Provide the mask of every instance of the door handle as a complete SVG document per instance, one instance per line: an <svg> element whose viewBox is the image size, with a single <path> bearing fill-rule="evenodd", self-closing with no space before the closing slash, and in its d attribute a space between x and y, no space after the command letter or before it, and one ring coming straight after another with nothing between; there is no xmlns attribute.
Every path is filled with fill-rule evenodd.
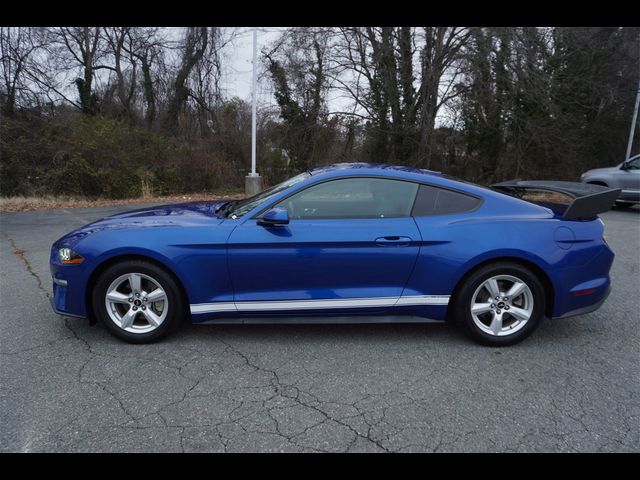
<svg viewBox="0 0 640 480"><path fill-rule="evenodd" d="M375 241L377 245L384 246L405 246L409 245L411 241L411 237L401 236L387 236L383 237L378 237Z"/></svg>

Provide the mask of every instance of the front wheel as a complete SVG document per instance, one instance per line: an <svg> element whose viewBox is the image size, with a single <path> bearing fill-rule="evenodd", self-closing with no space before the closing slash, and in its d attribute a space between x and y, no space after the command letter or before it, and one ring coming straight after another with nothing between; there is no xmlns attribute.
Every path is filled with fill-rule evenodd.
<svg viewBox="0 0 640 480"><path fill-rule="evenodd" d="M480 268L465 279L455 298L454 313L456 319L465 329L470 336L480 343L493 346L502 346L511 345L521 341L531 334L539 324L545 312L545 298L543 285L532 271L521 265L509 262L501 262Z"/></svg>
<svg viewBox="0 0 640 480"><path fill-rule="evenodd" d="M94 287L92 297L94 313L112 335L131 343L148 343L159 340L177 327L186 310L184 300L176 281L165 270L150 262L135 260L115 264L101 274Z"/></svg>

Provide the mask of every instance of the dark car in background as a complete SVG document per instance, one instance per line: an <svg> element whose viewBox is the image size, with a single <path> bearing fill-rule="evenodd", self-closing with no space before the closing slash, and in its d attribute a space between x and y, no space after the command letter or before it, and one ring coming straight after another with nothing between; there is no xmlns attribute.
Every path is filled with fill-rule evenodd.
<svg viewBox="0 0 640 480"><path fill-rule="evenodd" d="M581 182L591 184L606 186L612 188L620 188L621 192L615 204L620 207L627 207L640 202L640 155L636 155L625 162L613 167L593 169L586 172L581 176Z"/></svg>

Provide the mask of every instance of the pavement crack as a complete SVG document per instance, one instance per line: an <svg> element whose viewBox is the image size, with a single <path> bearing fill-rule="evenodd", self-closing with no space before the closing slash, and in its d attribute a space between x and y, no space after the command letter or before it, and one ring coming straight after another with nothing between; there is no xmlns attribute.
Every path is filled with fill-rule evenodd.
<svg viewBox="0 0 640 480"><path fill-rule="evenodd" d="M27 271L29 273L36 279L39 289L45 294L47 298L51 299L51 294L45 289L42 281L39 275L34 271L30 262L27 257L24 249L20 249L17 245L15 241L11 236L4 232L3 231L3 236L8 240L12 247L14 255L24 264Z"/></svg>
<svg viewBox="0 0 640 480"><path fill-rule="evenodd" d="M272 384L275 394L287 399L291 400L304 407L314 410L324 417L323 420L304 429L304 431L290 437L281 433L276 420L276 429L278 433L289 441L295 443L294 438L300 436L310 429L315 427L329 420L348 429L354 435L372 443L384 451L389 452L390 450L376 439L372 438L370 430L364 435L350 425L339 418L335 418L323 409L321 407L322 401L309 392L305 391L303 392L315 400L320 406L315 405L304 401L300 397L301 390L293 385L283 385L279 378L276 370L271 370L260 366L252 362L247 355L237 349L227 342L221 340L228 348L228 350L239 356L245 361L247 365L259 371L269 373L273 376L272 380ZM295 395L287 393L288 386L294 387ZM350 442L350 447L353 442Z"/></svg>
<svg viewBox="0 0 640 480"><path fill-rule="evenodd" d="M21 354L32 351L41 349L45 349L55 344L64 342L70 339L72 337L65 337L31 347L17 350L9 352L0 352L0 355L7 356L21 355Z"/></svg>

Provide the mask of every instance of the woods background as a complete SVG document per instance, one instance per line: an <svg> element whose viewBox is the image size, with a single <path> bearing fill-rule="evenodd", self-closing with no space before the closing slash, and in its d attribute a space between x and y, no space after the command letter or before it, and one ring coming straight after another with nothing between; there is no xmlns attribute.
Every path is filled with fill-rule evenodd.
<svg viewBox="0 0 640 480"><path fill-rule="evenodd" d="M433 169L482 184L512 178L546 178L575 180L587 169L620 163L624 158L640 70L640 28L594 27L410 27L306 28L290 28L260 50L261 81L273 91L273 105L258 109L257 166L267 186L317 164L360 161L393 163ZM0 187L1 196L59 194L114 198L241 189L250 166L251 105L242 99L225 96L220 82L228 55L242 29L212 27L166 28L130 27L2 27L0 37L1 64ZM639 150L640 137L637 133L633 153Z"/></svg>

